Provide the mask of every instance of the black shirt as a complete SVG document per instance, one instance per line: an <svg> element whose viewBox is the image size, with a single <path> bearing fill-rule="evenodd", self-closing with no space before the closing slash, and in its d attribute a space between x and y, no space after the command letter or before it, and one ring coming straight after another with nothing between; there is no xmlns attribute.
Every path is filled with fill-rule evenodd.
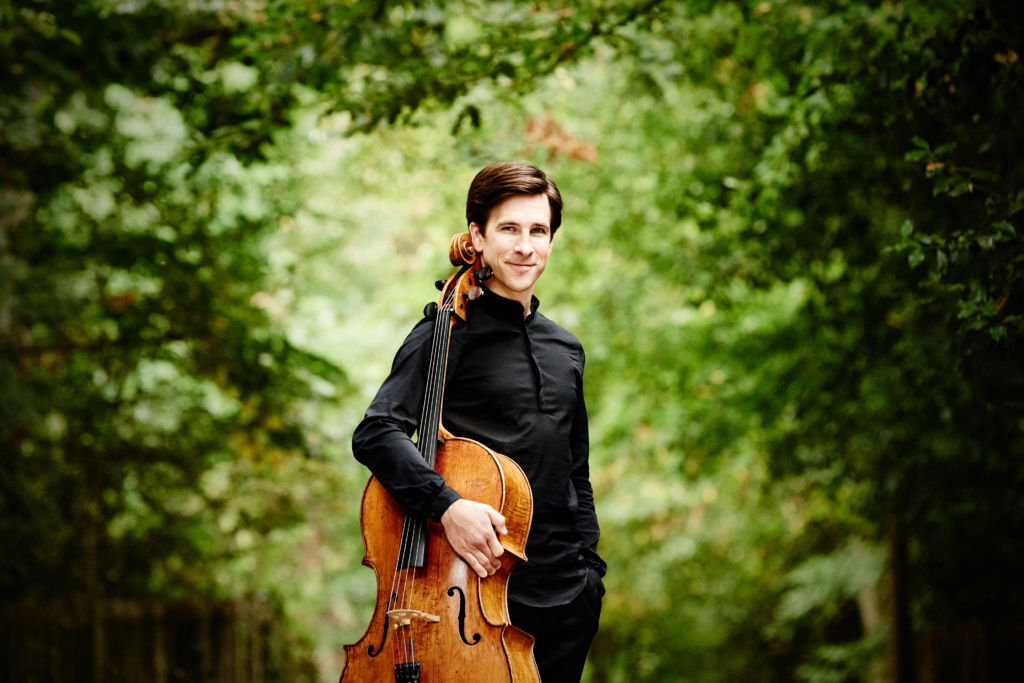
<svg viewBox="0 0 1024 683"><path fill-rule="evenodd" d="M583 395L584 352L577 338L537 312L538 302L534 297L530 314L524 321L522 304L490 292L469 304L466 325L452 331L442 419L446 428L456 436L474 439L517 462L526 474L533 492L534 517L526 548L528 562L515 569L509 582L509 599L532 606L548 606L569 603L585 586L588 566L603 576L606 566L595 550L600 535L589 477L587 416ZM459 495L445 484L442 476L425 464L411 438L419 423L434 320L424 318L413 329L397 353L392 369L353 435L353 453L407 511L437 519Z"/></svg>

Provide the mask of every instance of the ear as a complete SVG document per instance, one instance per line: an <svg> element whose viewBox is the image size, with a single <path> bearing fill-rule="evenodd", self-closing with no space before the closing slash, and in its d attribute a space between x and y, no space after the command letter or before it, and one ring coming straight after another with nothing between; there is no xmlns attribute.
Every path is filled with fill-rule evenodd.
<svg viewBox="0 0 1024 683"><path fill-rule="evenodd" d="M477 253L481 253L483 248L483 233L478 223L472 222L469 225L469 231L471 238L471 242L474 249Z"/></svg>

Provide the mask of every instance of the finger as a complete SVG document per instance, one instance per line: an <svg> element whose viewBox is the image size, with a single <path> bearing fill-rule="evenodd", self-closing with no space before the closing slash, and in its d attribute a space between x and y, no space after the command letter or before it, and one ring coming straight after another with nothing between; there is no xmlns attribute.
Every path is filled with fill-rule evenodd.
<svg viewBox="0 0 1024 683"><path fill-rule="evenodd" d="M494 558L492 563L499 564L501 563L496 559L501 556L504 551L497 538L497 537L492 534L488 542L488 547L491 557Z"/></svg>
<svg viewBox="0 0 1024 683"><path fill-rule="evenodd" d="M482 578L486 578L488 575L487 571L477 558L471 555L468 555L463 558L474 572Z"/></svg>
<svg viewBox="0 0 1024 683"><path fill-rule="evenodd" d="M494 574L497 570L498 566L493 558L488 555L484 555L482 561L481 559L481 564L485 571L488 576Z"/></svg>
<svg viewBox="0 0 1024 683"><path fill-rule="evenodd" d="M505 517L491 507L488 510L492 526L499 530L500 533L508 533L505 524Z"/></svg>

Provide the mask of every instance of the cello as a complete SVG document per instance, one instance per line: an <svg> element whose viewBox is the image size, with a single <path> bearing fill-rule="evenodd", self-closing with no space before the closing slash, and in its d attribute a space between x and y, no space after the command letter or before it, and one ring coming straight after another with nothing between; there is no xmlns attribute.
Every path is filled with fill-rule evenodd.
<svg viewBox="0 0 1024 683"><path fill-rule="evenodd" d="M532 493L525 474L514 461L473 440L452 435L440 424L449 341L452 329L466 323L467 303L482 294L481 281L487 277L471 244L469 232L454 235L449 247L450 262L460 269L443 284L434 319L433 339L417 443L419 453L462 497L489 505L505 517L508 533L498 538L503 550L496 573L481 579L452 548L440 523L407 513L372 476L363 493L360 516L365 551L363 564L374 570L377 581L376 603L368 628L360 640L345 647L346 661L339 683L442 683L539 683L540 677L533 655L533 637L511 624L507 604L507 584L512 568L526 560L525 547L532 519Z"/></svg>

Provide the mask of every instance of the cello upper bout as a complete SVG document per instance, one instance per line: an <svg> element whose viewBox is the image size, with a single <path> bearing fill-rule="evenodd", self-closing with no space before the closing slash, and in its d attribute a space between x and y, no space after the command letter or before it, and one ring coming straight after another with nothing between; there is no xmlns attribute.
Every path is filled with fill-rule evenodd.
<svg viewBox="0 0 1024 683"><path fill-rule="evenodd" d="M502 471L505 483L505 497L503 501L501 512L506 518L506 524L510 532L502 539L502 544L505 549L512 552L524 561L527 560L525 549L530 528L532 524L533 504L532 490L525 474L519 465L509 457L499 454L495 454Z"/></svg>

